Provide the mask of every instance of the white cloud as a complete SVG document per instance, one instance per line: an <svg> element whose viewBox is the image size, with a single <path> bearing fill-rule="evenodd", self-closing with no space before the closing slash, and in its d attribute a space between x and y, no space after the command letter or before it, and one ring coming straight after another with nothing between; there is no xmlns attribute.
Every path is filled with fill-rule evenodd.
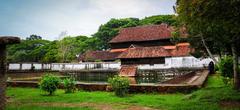
<svg viewBox="0 0 240 110"><path fill-rule="evenodd" d="M146 16L156 15L161 14L173 14L172 5L174 5L175 0L70 0L72 1L66 0L56 0L54 1L44 0L42 1L35 1L28 2L26 1L17 7L15 7L20 9L8 10L7 16L0 16L4 19L0 24L6 23L4 25L0 25L0 29L5 31L0 32L1 33L8 34L13 35L13 34L22 36L26 37L32 34L37 34L42 36L47 39L51 40L56 39L61 32L66 30L69 35L85 35L89 36L95 33L100 25L105 23L112 18L118 18L133 17L142 18Z"/></svg>

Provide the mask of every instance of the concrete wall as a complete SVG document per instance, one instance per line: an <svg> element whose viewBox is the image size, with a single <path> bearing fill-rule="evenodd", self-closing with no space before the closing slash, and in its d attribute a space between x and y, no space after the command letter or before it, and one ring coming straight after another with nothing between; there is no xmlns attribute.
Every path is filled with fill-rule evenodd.
<svg viewBox="0 0 240 110"><path fill-rule="evenodd" d="M49 64L33 63L10 63L8 66L8 70L31 70L31 69L34 65L35 69L33 70L50 70L54 71L71 70L85 70L102 69L120 69L120 62L90 62L88 63L53 63Z"/></svg>
<svg viewBox="0 0 240 110"><path fill-rule="evenodd" d="M86 70L101 69L120 69L121 65L121 63L119 62L86 62L82 63L53 63L49 64L33 63L10 63L8 67L8 70L30 70L34 65L36 71L37 70L42 70L40 69L47 70L57 71L66 70L83 70L88 69ZM198 59L192 56L188 56L186 57L169 57L165 58L165 64L161 64L147 65L146 64L138 66L138 69L160 69L179 68L186 68L184 67L193 68L200 68L207 67L210 61L212 61L212 59L208 58L202 59Z"/></svg>
<svg viewBox="0 0 240 110"><path fill-rule="evenodd" d="M202 68L207 67L211 60L212 62L212 59L208 58L202 59L198 59L192 56L187 56L189 57L169 57L165 58L165 64L161 64L147 65L140 65L139 64L138 69L162 69L179 68Z"/></svg>

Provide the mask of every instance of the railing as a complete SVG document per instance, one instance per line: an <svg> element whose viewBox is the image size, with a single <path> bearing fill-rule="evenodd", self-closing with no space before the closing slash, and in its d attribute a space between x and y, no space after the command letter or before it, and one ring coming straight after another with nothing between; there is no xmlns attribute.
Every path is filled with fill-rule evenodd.
<svg viewBox="0 0 240 110"><path fill-rule="evenodd" d="M30 69L39 70L50 70L54 71L69 70L91 70L96 69L94 70L101 69L103 70L108 69L120 69L121 67L121 63L119 62L85 62L83 63L53 63L49 64L33 63L10 63L8 66L8 70L32 70ZM194 58L196 57L188 56L190 57L171 57L165 58L165 62L164 64L160 64L148 65L150 64L140 65L139 64L138 69L160 69L179 68L202 68L207 67L210 61L213 61L209 58L201 59Z"/></svg>
<svg viewBox="0 0 240 110"><path fill-rule="evenodd" d="M54 71L69 70L79 70L88 69L86 70L93 69L120 69L120 63L118 62L85 62L87 63L83 62L85 63L53 63L49 64L33 63L10 63L8 66L8 70L33 70L31 69L38 70L50 70Z"/></svg>
<svg viewBox="0 0 240 110"><path fill-rule="evenodd" d="M47 64L35 63L11 63L9 64L8 65L8 70L32 70L30 69L39 70L50 70L51 68L51 64Z"/></svg>
<svg viewBox="0 0 240 110"><path fill-rule="evenodd" d="M161 69L178 68L204 68L208 66L208 64L213 60L209 58L202 59L198 59L194 57L190 56L188 57L173 57L165 58L165 64L160 64L148 65L150 64L140 65L139 64L138 69Z"/></svg>
<svg viewBox="0 0 240 110"><path fill-rule="evenodd" d="M95 69L120 69L120 63L118 62L85 62L87 63L83 62L85 63L52 63L52 70L81 70L86 69L84 70Z"/></svg>

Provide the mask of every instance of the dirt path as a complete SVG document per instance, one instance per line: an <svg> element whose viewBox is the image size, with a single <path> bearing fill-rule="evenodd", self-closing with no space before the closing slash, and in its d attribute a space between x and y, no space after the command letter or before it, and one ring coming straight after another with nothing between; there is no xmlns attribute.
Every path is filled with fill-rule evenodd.
<svg viewBox="0 0 240 110"><path fill-rule="evenodd" d="M229 109L239 108L240 110L240 102L238 101L221 101L219 104L222 108Z"/></svg>
<svg viewBox="0 0 240 110"><path fill-rule="evenodd" d="M48 106L53 107L89 107L93 108L97 110L158 110L156 109L155 109L147 107L134 105L122 104L117 104L101 103L93 103L89 102L77 103L71 103L55 102L43 102L39 103L21 103L23 104L30 105L43 106L50 107ZM9 103L15 104L17 103L13 103L11 102ZM22 105L18 103L17 105Z"/></svg>

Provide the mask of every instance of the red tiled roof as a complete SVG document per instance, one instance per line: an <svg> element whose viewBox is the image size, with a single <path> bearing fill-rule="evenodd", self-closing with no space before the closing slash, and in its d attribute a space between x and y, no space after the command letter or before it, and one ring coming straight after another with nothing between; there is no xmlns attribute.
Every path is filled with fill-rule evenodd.
<svg viewBox="0 0 240 110"><path fill-rule="evenodd" d="M82 61L91 61L100 60L104 61L109 60L116 60L117 56L121 54L123 52L117 52L103 51L88 51L86 52L82 55L79 56L79 60Z"/></svg>
<svg viewBox="0 0 240 110"><path fill-rule="evenodd" d="M124 66L125 65L121 66L121 67L120 71L119 76L136 76L137 68L137 66L133 65L126 65Z"/></svg>
<svg viewBox="0 0 240 110"><path fill-rule="evenodd" d="M170 49L176 49L176 46L164 46L163 48L167 50Z"/></svg>
<svg viewBox="0 0 240 110"><path fill-rule="evenodd" d="M130 48L118 56L118 58L122 59L125 58L153 58L162 57L179 56L186 56L190 55L190 50L191 52L190 45L189 43L181 43L176 45L176 48L172 48L175 46L160 46L146 47L142 47Z"/></svg>
<svg viewBox="0 0 240 110"><path fill-rule="evenodd" d="M121 49L111 49L110 52L125 52L123 51L127 50L127 48L123 48Z"/></svg>
<svg viewBox="0 0 240 110"><path fill-rule="evenodd" d="M153 40L168 39L171 37L171 32L173 31L173 27L171 27L166 24L162 24L160 25L152 25L142 26L126 28L121 29L119 34L110 41L109 43L129 42L138 41L149 41Z"/></svg>

